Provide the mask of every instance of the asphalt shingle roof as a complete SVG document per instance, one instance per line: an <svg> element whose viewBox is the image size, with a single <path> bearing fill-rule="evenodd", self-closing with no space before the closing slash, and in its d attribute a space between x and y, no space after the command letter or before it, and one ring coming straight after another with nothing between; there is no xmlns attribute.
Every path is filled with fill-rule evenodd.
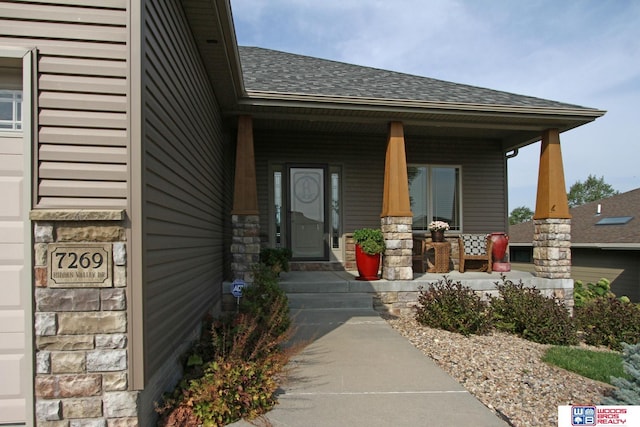
<svg viewBox="0 0 640 427"><path fill-rule="evenodd" d="M590 108L527 96L424 77L289 53L256 47L239 46L239 50L245 87L249 91L261 91L288 94L298 94L396 100L428 101L429 102L527 107L583 109L590 110Z"/></svg>
<svg viewBox="0 0 640 427"><path fill-rule="evenodd" d="M570 209L571 218L571 238L572 244L640 244L640 188L592 202ZM531 243L533 234L533 221L526 222L509 227L510 243ZM614 217L634 217L625 224L603 225L596 225L597 222L604 218L611 218ZM601 204L601 214L597 215L597 206Z"/></svg>

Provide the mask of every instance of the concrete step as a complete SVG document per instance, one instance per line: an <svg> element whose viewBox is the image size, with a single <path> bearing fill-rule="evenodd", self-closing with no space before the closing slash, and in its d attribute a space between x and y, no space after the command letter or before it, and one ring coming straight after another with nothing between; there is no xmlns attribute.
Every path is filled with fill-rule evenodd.
<svg viewBox="0 0 640 427"><path fill-rule="evenodd" d="M289 301L289 306L291 310L308 309L344 309L348 310L357 309L373 309L373 298L371 294L363 293L332 293L326 292L324 293L295 293L287 294Z"/></svg>

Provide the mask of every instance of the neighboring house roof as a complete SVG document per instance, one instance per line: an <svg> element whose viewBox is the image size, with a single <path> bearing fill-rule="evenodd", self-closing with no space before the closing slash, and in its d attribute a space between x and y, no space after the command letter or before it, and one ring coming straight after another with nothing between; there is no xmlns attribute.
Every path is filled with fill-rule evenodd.
<svg viewBox="0 0 640 427"><path fill-rule="evenodd" d="M405 100L499 106L515 106L549 108L590 109L575 105L527 96L397 72L278 51L256 47L239 46L245 88L247 92L260 91L287 94L299 94L396 100Z"/></svg>
<svg viewBox="0 0 640 427"><path fill-rule="evenodd" d="M571 219L571 237L572 247L586 247L616 249L640 249L640 188L582 205L570 209ZM510 226L509 230L510 244L516 246L531 246L534 231L533 220L527 222ZM617 224L602 225L597 223L604 219L606 223L613 218L621 219Z"/></svg>

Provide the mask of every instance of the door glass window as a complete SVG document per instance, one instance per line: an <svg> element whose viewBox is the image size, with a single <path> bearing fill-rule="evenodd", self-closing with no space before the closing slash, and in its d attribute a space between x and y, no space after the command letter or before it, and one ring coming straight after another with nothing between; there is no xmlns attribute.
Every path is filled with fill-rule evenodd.
<svg viewBox="0 0 640 427"><path fill-rule="evenodd" d="M325 231L325 172L323 168L290 167L289 172L290 204L289 225L292 254L294 258L322 259L326 256Z"/></svg>
<svg viewBox="0 0 640 427"><path fill-rule="evenodd" d="M283 209L282 200L282 171L274 171L273 179L274 191L274 197L275 229L275 234L274 238L276 245L276 247L280 247L282 243L282 207Z"/></svg>
<svg viewBox="0 0 640 427"><path fill-rule="evenodd" d="M340 196L339 192L340 186L340 177L338 172L332 172L331 175L331 244L333 249L336 249L340 247L340 237L341 233L340 224Z"/></svg>

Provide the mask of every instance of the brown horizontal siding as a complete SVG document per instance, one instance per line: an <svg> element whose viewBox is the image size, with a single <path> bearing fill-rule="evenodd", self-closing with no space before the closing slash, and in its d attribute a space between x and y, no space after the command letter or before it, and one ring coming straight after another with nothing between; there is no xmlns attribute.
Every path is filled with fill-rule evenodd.
<svg viewBox="0 0 640 427"><path fill-rule="evenodd" d="M98 146L103 146L126 147L126 141L127 135L126 130L120 129L75 128L53 127L41 126L39 130L39 140L41 144L85 145L88 140Z"/></svg>
<svg viewBox="0 0 640 427"><path fill-rule="evenodd" d="M96 94L55 92L51 91L47 92L41 91L39 95L38 103L41 108L61 108L67 110L99 110L125 113L127 106L127 100L125 96L100 95Z"/></svg>
<svg viewBox="0 0 640 427"><path fill-rule="evenodd" d="M101 93L126 95L127 84L126 80L118 78L111 78L91 77L76 75L43 75L41 74L39 78L39 89L43 91L49 90L54 91L68 92L95 93Z"/></svg>
<svg viewBox="0 0 640 427"><path fill-rule="evenodd" d="M121 197L111 198L107 198L102 195L99 198L95 197L95 192L92 195L80 198L76 196L62 197L57 196L49 197L43 195L39 196L40 206L54 206L57 208L77 209L80 202L81 202L83 206L89 206L98 209L123 209L127 208L126 199L122 199Z"/></svg>
<svg viewBox="0 0 640 427"><path fill-rule="evenodd" d="M618 296L627 295L633 302L640 302L640 251L611 250L607 250L580 248L574 248L572 251L572 278L575 280L580 280L585 283L595 283L602 278L610 279L612 291Z"/></svg>
<svg viewBox="0 0 640 427"><path fill-rule="evenodd" d="M50 56L60 56L86 58L101 58L105 59L126 58L127 52L127 48L126 44L95 43L83 41L73 40L44 39L31 36L31 37L12 38L5 36L0 30L0 44L29 48L37 46L40 54Z"/></svg>
<svg viewBox="0 0 640 427"><path fill-rule="evenodd" d="M39 151L39 157L41 161L49 160L63 162L61 161L76 162L90 162L96 158L96 156L100 156L105 164L111 164L116 163L121 164L126 163L127 157L127 152L125 148L119 147L104 147L100 146L94 147L90 147L74 145L67 146L63 145L42 145Z"/></svg>
<svg viewBox="0 0 640 427"><path fill-rule="evenodd" d="M572 258L571 275L572 280L581 280L584 284L597 282L603 277L611 282L612 291L618 296L626 295L634 302L640 302L640 251L626 250L605 250L593 248L572 248L571 253ZM512 269L531 272L535 270L534 263L520 263L512 262Z"/></svg>
<svg viewBox="0 0 640 427"><path fill-rule="evenodd" d="M341 165L343 176L342 186L343 196L343 233L349 233L359 227L379 227L382 202L386 135L334 135L285 132L264 132L256 131L254 135L260 211L267 213L270 202L268 198L268 187L271 177L267 177L267 164L272 163L327 163ZM441 140L427 140L406 135L407 163L447 165L456 165L462 167L463 223L465 233L505 231L506 213L505 161L499 144L491 141ZM261 215L261 230L268 230L268 215Z"/></svg>
<svg viewBox="0 0 640 427"><path fill-rule="evenodd" d="M52 38L64 40L89 40L101 42L114 42L125 43L127 39L126 31L112 27L59 23L38 22L37 27L33 24L29 25L22 21L4 21L2 27L2 32L4 36L21 37L32 37L34 28L37 28L38 34L38 38Z"/></svg>
<svg viewBox="0 0 640 427"><path fill-rule="evenodd" d="M58 109L43 109L39 116L40 125L44 126L81 127L110 128L121 129L127 127L127 117L126 113L99 112L91 111L64 110Z"/></svg>
<svg viewBox="0 0 640 427"><path fill-rule="evenodd" d="M51 5L52 1L44 2L30 1L28 2L24 1L17 7L4 2L0 3L0 15L7 19L21 20L26 21L52 21L72 23L95 24L118 26L122 26L126 25L126 16L123 16L118 10L114 10L95 8L73 7L76 6L89 6L96 5L120 9L126 8L126 1L114 1L110 2L100 1L87 1L63 2L56 0L57 5Z"/></svg>
<svg viewBox="0 0 640 427"><path fill-rule="evenodd" d="M261 215L261 230L268 230L268 187L271 177L267 177L267 166L269 162L287 164L334 164L342 167L343 178L343 227L345 234L361 227L379 227L382 204L383 179L386 136L356 136L283 132L262 132L256 131L254 135L258 194ZM287 196L285 190L283 197Z"/></svg>
<svg viewBox="0 0 640 427"><path fill-rule="evenodd" d="M125 61L119 61L99 59L74 58L49 56L51 57L43 56L39 62L39 69L40 73L47 74L68 73L69 67L73 67L74 73L89 76L98 76L119 77L124 78L127 74L127 69Z"/></svg>
<svg viewBox="0 0 640 427"><path fill-rule="evenodd" d="M126 198L126 183L120 182L90 181L66 180L57 179L59 180L42 180L40 187L40 195L44 197L52 197L61 194L66 194L70 197L87 198L95 197L96 194L100 194L103 198L122 199Z"/></svg>
<svg viewBox="0 0 640 427"><path fill-rule="evenodd" d="M66 163L46 162L42 162L40 169L40 175L41 179L63 179L67 176L70 169L77 179L90 180L104 180L111 179L117 177L124 182L127 178L127 170L126 165L115 165L107 164L97 165L89 163L76 163L70 164Z"/></svg>
<svg viewBox="0 0 640 427"><path fill-rule="evenodd" d="M36 203L38 207L125 207L127 198L128 164L127 60L128 16L126 0L116 0L96 2L87 1L36 1L0 2L0 43L13 46L36 47L38 53L37 76L38 138L37 162L39 166L34 182L38 182Z"/></svg>
<svg viewBox="0 0 640 427"><path fill-rule="evenodd" d="M144 341L145 377L147 381L169 361L177 343L184 342L201 319L221 298L225 251L225 225L228 221L229 210L230 166L220 115L215 98L191 35L179 1L148 2L144 12L143 115L144 151L143 190L144 299ZM164 390L144 390L151 395Z"/></svg>

